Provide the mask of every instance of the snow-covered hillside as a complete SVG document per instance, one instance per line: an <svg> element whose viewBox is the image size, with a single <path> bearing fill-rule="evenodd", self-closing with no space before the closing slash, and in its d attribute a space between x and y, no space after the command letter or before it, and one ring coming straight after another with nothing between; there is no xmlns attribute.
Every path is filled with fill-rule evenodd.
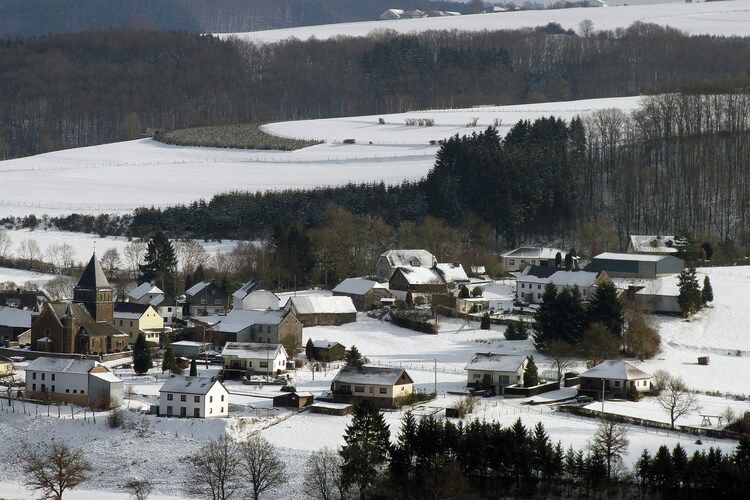
<svg viewBox="0 0 750 500"><path fill-rule="evenodd" d="M682 2L647 5L625 5L594 8L581 8L527 11L413 19L402 19L391 21L378 21L303 27L245 33L222 34L223 37L236 36L243 39L260 42L276 42L294 37L303 41L312 38L325 39L337 36L365 36L374 31L391 30L401 33L420 32L430 30L461 30L466 31L507 30L546 25L551 22L559 23L563 28L577 30L581 21L587 19L593 21L595 30L624 28L638 21L670 26L690 34L703 34L725 36L747 36L750 23L750 4L745 0L733 0L717 2L686 3Z"/></svg>

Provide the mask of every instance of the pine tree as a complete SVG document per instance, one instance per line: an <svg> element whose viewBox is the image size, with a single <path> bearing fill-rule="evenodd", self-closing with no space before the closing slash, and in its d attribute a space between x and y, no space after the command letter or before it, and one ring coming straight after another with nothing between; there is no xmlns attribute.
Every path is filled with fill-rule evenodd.
<svg viewBox="0 0 750 500"><path fill-rule="evenodd" d="M545 287L542 297L542 302L534 315L534 341L535 347L539 350L543 350L552 341L559 338L556 320L556 311L558 293L555 285L548 283Z"/></svg>
<svg viewBox="0 0 750 500"><path fill-rule="evenodd" d="M530 356L529 360L524 370L523 379L523 387L530 387L538 385L539 382L538 377L538 371L533 356Z"/></svg>
<svg viewBox="0 0 750 500"><path fill-rule="evenodd" d="M359 369L363 367L365 363L365 361L359 352L357 348L353 345L351 349L346 353L345 359L345 363L347 367L353 367Z"/></svg>
<svg viewBox="0 0 750 500"><path fill-rule="evenodd" d="M481 318L480 325L480 329L487 330L491 329L490 328L491 323L489 313L485 313Z"/></svg>
<svg viewBox="0 0 750 500"><path fill-rule="evenodd" d="M405 303L408 305L406 306L412 307L414 304L413 295L411 291L412 290L408 290L406 294L405 301Z"/></svg>
<svg viewBox="0 0 750 500"><path fill-rule="evenodd" d="M197 377L198 373L197 372L197 363L195 358L194 357L191 361L189 372L189 376L192 377Z"/></svg>
<svg viewBox="0 0 750 500"><path fill-rule="evenodd" d="M174 353L171 348L166 348L164 351L162 361L162 372L167 371L174 375L181 375L183 371L182 367L178 364Z"/></svg>
<svg viewBox="0 0 750 500"><path fill-rule="evenodd" d="M679 288L678 303L685 318L696 312L701 308L702 302L702 298L696 274L695 268L691 267L682 271L678 276L678 286Z"/></svg>
<svg viewBox="0 0 750 500"><path fill-rule="evenodd" d="M620 337L622 336L624 323L623 305L618 298L615 285L611 282L607 282L597 287L588 306L587 313L587 319L589 324L596 323L601 323L612 333Z"/></svg>
<svg viewBox="0 0 750 500"><path fill-rule="evenodd" d="M382 414L374 402L369 399L364 399L354 406L352 422L347 426L344 436L345 445L339 451L343 461L341 468L342 478L345 487L358 486L360 498L364 499L369 488L376 481L382 467L388 459L390 451L390 432Z"/></svg>
<svg viewBox="0 0 750 500"><path fill-rule="evenodd" d="M465 285L461 285L459 293L459 297L463 299L466 299L470 297L470 293L468 289Z"/></svg>
<svg viewBox="0 0 750 500"><path fill-rule="evenodd" d="M136 374L141 375L146 373L153 366L150 348L142 332L140 332L133 347L133 368Z"/></svg>
<svg viewBox="0 0 750 500"><path fill-rule="evenodd" d="M397 443L392 452L391 469L393 473L401 477L410 477L413 465L417 443L417 429L418 427L416 419L411 411L407 411L402 419L402 425L397 438Z"/></svg>
<svg viewBox="0 0 750 500"><path fill-rule="evenodd" d="M305 354L309 362L310 361L316 359L314 345L312 339L310 338L307 342L305 346Z"/></svg>
<svg viewBox="0 0 750 500"><path fill-rule="evenodd" d="M712 288L709 277L706 275L704 279L703 287L702 292L702 301L704 305L714 300L714 297Z"/></svg>
<svg viewBox="0 0 750 500"><path fill-rule="evenodd" d="M144 264L139 265L141 275L138 280L141 282L149 282L157 284L162 290L170 294L175 294L175 279L177 260L173 246L163 232L159 231L148 241L147 252L144 258Z"/></svg>

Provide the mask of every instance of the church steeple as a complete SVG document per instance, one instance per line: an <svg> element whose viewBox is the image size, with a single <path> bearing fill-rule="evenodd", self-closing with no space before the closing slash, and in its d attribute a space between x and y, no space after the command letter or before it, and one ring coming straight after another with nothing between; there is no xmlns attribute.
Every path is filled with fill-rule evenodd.
<svg viewBox="0 0 750 500"><path fill-rule="evenodd" d="M84 270L78 283L74 289L73 297L73 301L84 305L94 320L99 321L103 321L113 325L113 290L108 281L94 253Z"/></svg>

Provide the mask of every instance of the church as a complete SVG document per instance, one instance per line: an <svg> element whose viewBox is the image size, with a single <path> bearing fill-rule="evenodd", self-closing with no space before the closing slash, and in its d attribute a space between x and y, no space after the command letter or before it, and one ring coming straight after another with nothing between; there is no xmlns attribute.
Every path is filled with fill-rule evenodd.
<svg viewBox="0 0 750 500"><path fill-rule="evenodd" d="M113 326L114 303L113 298L113 290L94 254L84 270L80 279L73 292L73 300L62 302L44 302L39 313L32 316L31 333L31 350L46 352L91 355L123 351L128 347L129 336Z"/></svg>

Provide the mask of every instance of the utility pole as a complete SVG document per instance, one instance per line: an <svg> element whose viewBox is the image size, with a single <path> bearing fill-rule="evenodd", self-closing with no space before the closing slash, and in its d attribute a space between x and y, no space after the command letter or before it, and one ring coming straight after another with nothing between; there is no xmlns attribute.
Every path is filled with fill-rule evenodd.
<svg viewBox="0 0 750 500"><path fill-rule="evenodd" d="M605 387L605 380L603 377L602 382L602 397L601 395L602 403L602 408L601 412L602 414L602 418L604 418L604 407Z"/></svg>
<svg viewBox="0 0 750 500"><path fill-rule="evenodd" d="M435 357L434 364L434 390L437 397L437 376L436 359Z"/></svg>

